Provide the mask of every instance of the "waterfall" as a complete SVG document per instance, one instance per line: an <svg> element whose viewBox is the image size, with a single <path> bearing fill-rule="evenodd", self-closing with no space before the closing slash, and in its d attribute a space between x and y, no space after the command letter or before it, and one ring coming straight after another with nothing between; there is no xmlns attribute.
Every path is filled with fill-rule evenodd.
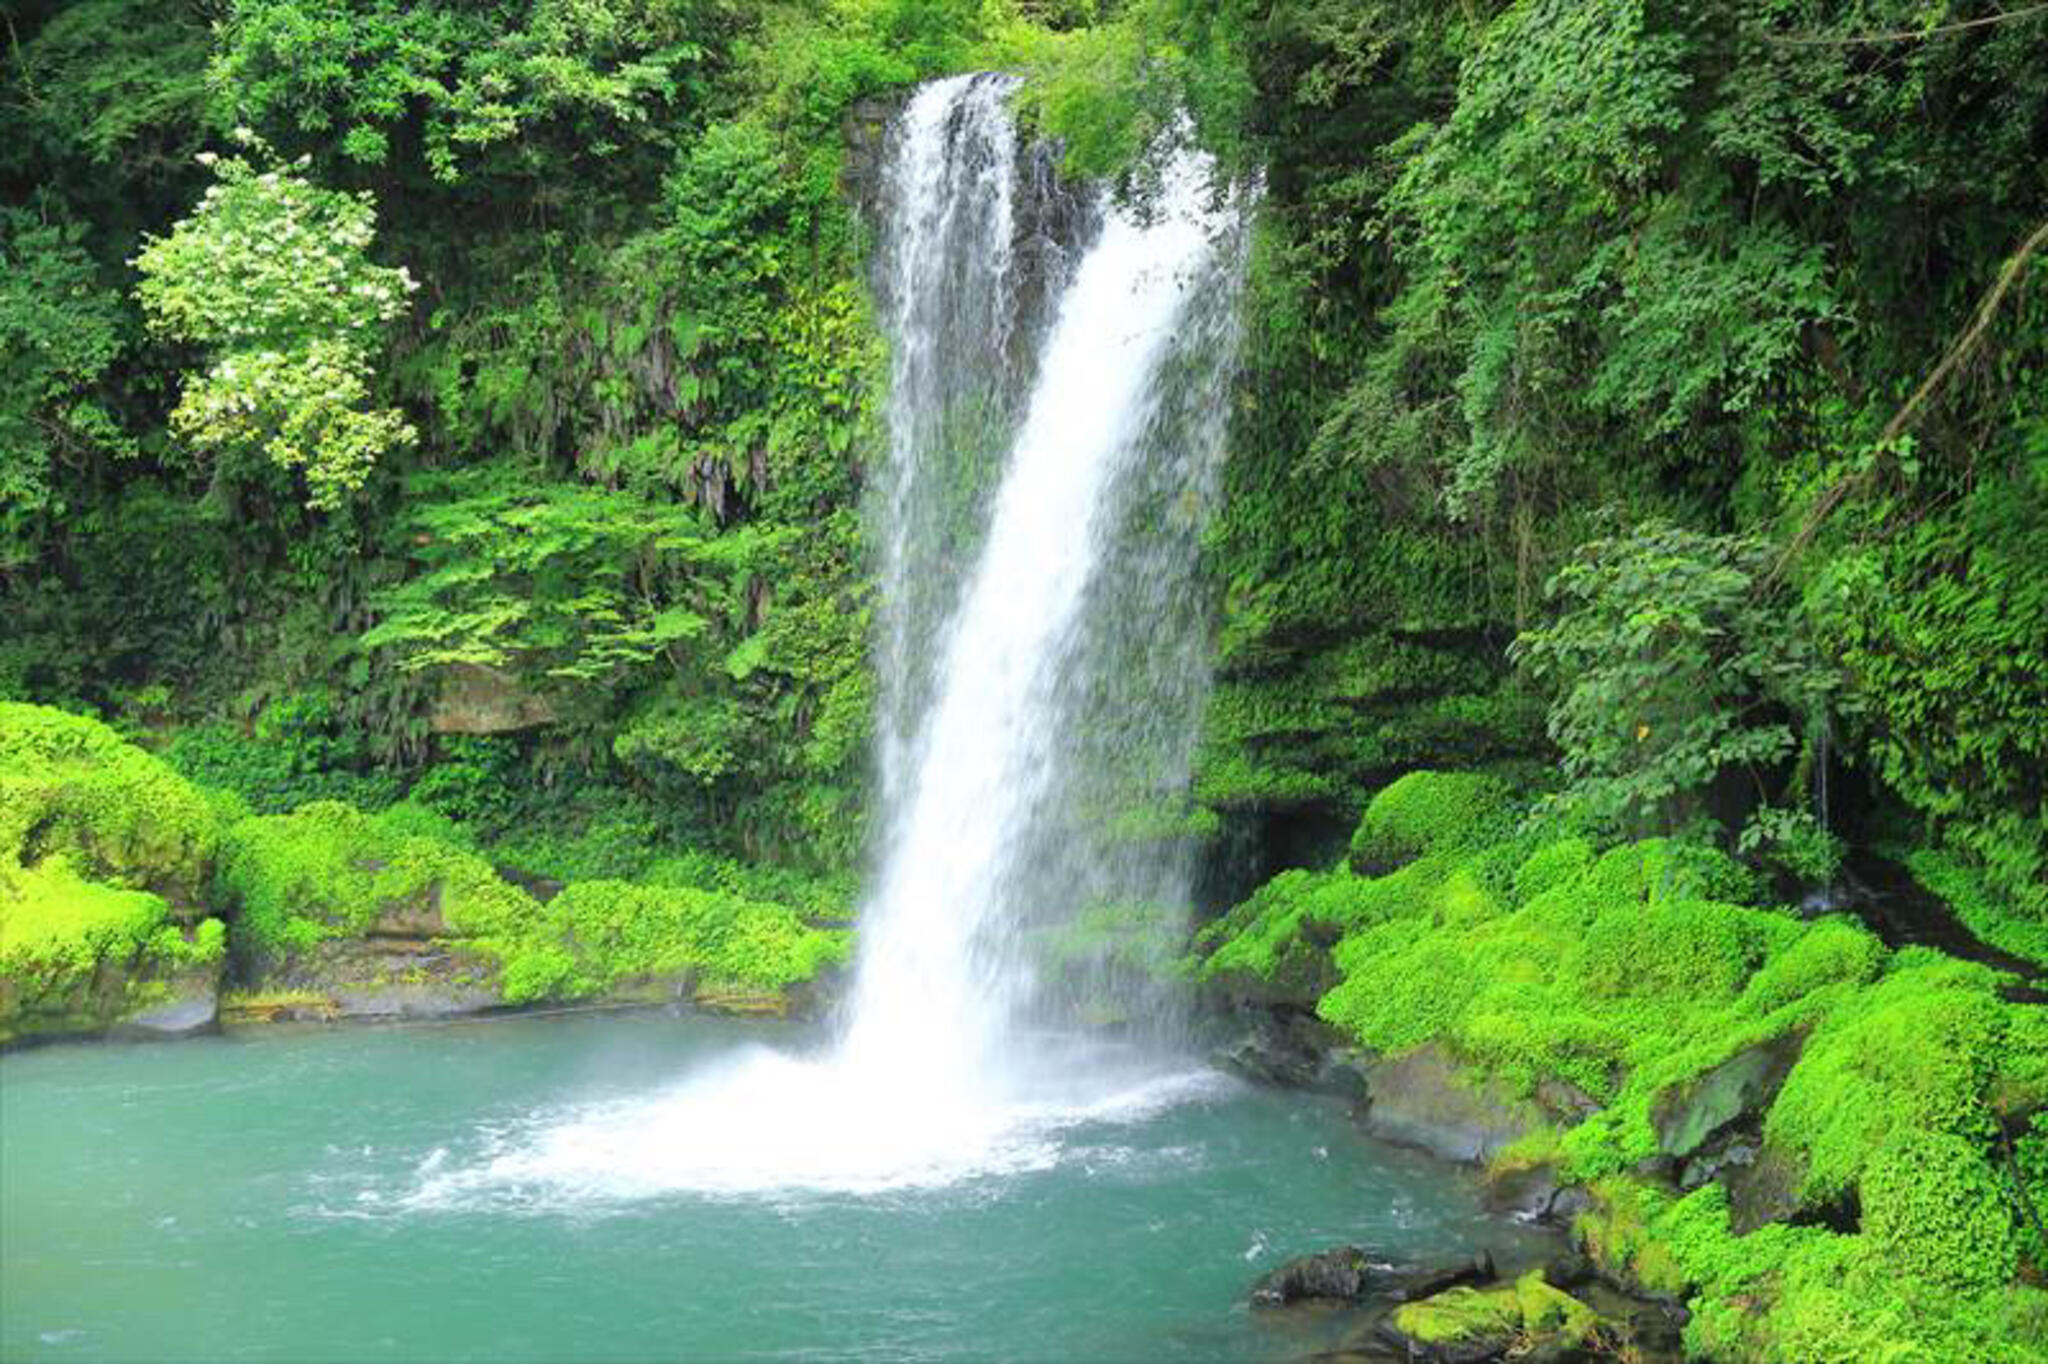
<svg viewBox="0 0 2048 1364"><path fill-rule="evenodd" d="M1173 792L1184 773L1202 675L1200 613L1192 609L1192 551L1220 452L1231 308L1239 255L1235 215L1211 206L1207 158L1186 150L1171 157L1147 213L1111 206L1072 212L1059 191L1019 192L1019 154L1003 102L1008 80L987 75L936 82L913 98L890 141L882 279L894 354L890 463L884 483L881 786L885 805L880 866L862 916L860 957L844 1046L852 1065L914 1067L960 1088L1000 1081L1015 1045L1014 1030L1042 996L1025 935L1088 903L1184 900L1184 868L1132 865L1089 820L1123 797ZM964 456L995 454L1001 478L981 509L958 496ZM1036 251L1035 270L1019 271L1016 243L1048 241L1047 221L1065 219L1087 239ZM1032 301L1058 300L1049 321L1032 326ZM962 522L976 522L971 558L959 552Z"/></svg>
<svg viewBox="0 0 2048 1364"><path fill-rule="evenodd" d="M1059 182L1050 147L1020 144L1006 107L1012 79L982 74L923 86L894 123L888 141L876 290L892 349L888 452L873 500L880 578L877 860L859 919L856 975L836 1035L811 1056L753 1046L662 1094L552 1121L478 1168L435 1173L420 1196L434 1202L506 1187L617 1199L680 1189L734 1195L799 1189L871 1192L1039 1168L1060 1158L1062 1134L1081 1124L1134 1118L1220 1082L1186 1060L1092 1041L1073 1027L1074 955L1049 972L1047 946L1087 914L1184 915L1188 870L1183 846L1120 837L1119 824L1168 822L1185 801L1189 756L1206 681L1206 625L1192 585L1196 544L1220 463L1244 244L1243 213L1212 188L1208 158L1186 147L1170 152L1141 207ZM1122 990L1125 1017L1160 1014L1129 971L1082 974L1083 994Z"/></svg>

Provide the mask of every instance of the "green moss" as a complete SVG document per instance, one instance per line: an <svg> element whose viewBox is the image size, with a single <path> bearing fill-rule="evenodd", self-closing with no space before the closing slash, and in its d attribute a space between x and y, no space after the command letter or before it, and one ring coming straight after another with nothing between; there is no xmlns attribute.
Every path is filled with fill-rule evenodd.
<svg viewBox="0 0 2048 1364"><path fill-rule="evenodd" d="M522 891L500 879L482 858L438 839L405 831L406 821L388 822L336 801L310 802L289 815L255 816L229 829L220 875L221 894L235 909L233 924L237 952L253 963L301 952L326 939L361 935L386 919L412 933L481 936L511 932L536 919L538 906Z"/></svg>
<svg viewBox="0 0 2048 1364"><path fill-rule="evenodd" d="M2006 1048L2012 1008L1996 996L1997 976L1983 968L1918 951L1899 954L1891 972L1868 988L1845 998L1821 1020L1767 1117L1766 1141L1805 1162L1803 1194L1811 1202L1827 1202L1852 1192L1875 1153L1895 1136L1915 1132L1942 1134L1982 1145L1994 1134L1990 1094Z"/></svg>
<svg viewBox="0 0 2048 1364"><path fill-rule="evenodd" d="M1515 872L1513 890L1518 900L1527 901L1552 888L1573 883L1580 879L1593 863L1593 849L1583 838L1569 837L1544 844L1526 858Z"/></svg>
<svg viewBox="0 0 2048 1364"><path fill-rule="evenodd" d="M1367 1048L1394 1055L1428 1045L1464 1068L1466 1079L1550 1108L1553 1119L1500 1167L1538 1161L1597 1192L1577 1231L1590 1252L1618 1279L1690 1302L1692 1349L1711 1358L1817 1359L2027 1359L2019 1342L2043 1319L2042 1294L2014 1283L2015 1268L2032 1255L2012 1177L1997 1159L1996 1137L2048 1104L2048 1007L2005 1000L1999 973L1919 948L1890 954L1870 932L1841 917L1810 922L1750 904L1756 879L1727 857L1685 842L1650 840L1595 853L1580 841L1503 838L1488 847L1432 845L1388 875L1284 873L1200 935L1201 972L1279 970L1310 952L1337 976L1317 1012ZM1761 1102L1766 1160L1805 1207L1863 1216L1860 1233L1772 1222L1745 1236L1733 1235L1728 1191L1717 1182L1684 1196L1629 1172ZM2048 1138L2022 1127L2013 1159L2027 1188L2048 1186ZM1561 1081L1600 1104L1590 1115L1554 1102ZM1790 1072L1772 1097L1772 1066L1790 1061Z"/></svg>
<svg viewBox="0 0 2048 1364"><path fill-rule="evenodd" d="M153 890L180 907L196 906L203 897L218 836L217 816L205 795L161 762L97 721L39 706L0 702L0 798L0 858L27 864L62 852L83 875L115 885Z"/></svg>
<svg viewBox="0 0 2048 1364"><path fill-rule="evenodd" d="M1962 1291L1998 1288L2013 1276L2017 1257L2013 1213L1998 1180L1977 1145L1943 1133L1908 1131L1896 1134L1873 1154L1859 1184L1864 1231L1874 1247L1903 1273Z"/></svg>
<svg viewBox="0 0 2048 1364"><path fill-rule="evenodd" d="M188 930L178 926L166 901L155 893L103 884L79 876L64 856L57 854L30 868L0 866L0 1042L19 1036L100 1031L140 1008L159 1001L174 978L218 973L224 953L224 927L211 918Z"/></svg>
<svg viewBox="0 0 2048 1364"><path fill-rule="evenodd" d="M1438 1348L1459 1346L1472 1349L1491 1344L1512 1354L1535 1348L1576 1348L1591 1342L1601 1328L1601 1320L1591 1308L1547 1282L1541 1268L1527 1272L1512 1284L1486 1289L1457 1287L1395 1309L1393 1325L1410 1339Z"/></svg>
<svg viewBox="0 0 2048 1364"><path fill-rule="evenodd" d="M1503 839L1513 828L1506 787L1495 779L1478 774L1416 771L1399 778L1372 797L1350 843L1351 866L1362 871L1384 871L1429 853L1474 850Z"/></svg>
<svg viewBox="0 0 2048 1364"><path fill-rule="evenodd" d="M1421 1301L1402 1305L1394 1312L1393 1323L1404 1335L1428 1345L1437 1346L1511 1340L1520 1333L1522 1320L1521 1306L1512 1287L1485 1291L1459 1286Z"/></svg>

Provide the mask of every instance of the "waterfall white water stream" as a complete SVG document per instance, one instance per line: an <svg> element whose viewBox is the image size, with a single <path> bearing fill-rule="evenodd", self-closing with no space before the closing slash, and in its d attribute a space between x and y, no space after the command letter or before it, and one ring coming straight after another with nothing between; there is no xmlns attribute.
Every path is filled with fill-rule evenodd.
<svg viewBox="0 0 2048 1364"><path fill-rule="evenodd" d="M1185 872L1165 850L1121 857L1075 811L1104 792L1175 793L1183 787L1201 681L1200 613L1188 601L1193 548L1220 450L1234 292L1242 261L1238 212L1214 205L1207 158L1187 149L1169 156L1147 212L1094 202L1056 185L1045 149L1019 148L1005 106L1008 78L978 75L934 83L917 92L895 124L883 193L879 290L894 349L888 461L877 506L882 584L879 859L860 919L856 976L838 1037L814 1057L750 1050L662 1095L540 1122L475 1169L433 1172L420 1193L428 1201L505 1186L614 1198L677 1189L730 1193L800 1188L872 1191L1041 1165L1057 1157L1059 1132L1078 1123L1130 1117L1220 1082L1211 1073L1047 1031L1032 936L1083 904L1185 896Z"/></svg>

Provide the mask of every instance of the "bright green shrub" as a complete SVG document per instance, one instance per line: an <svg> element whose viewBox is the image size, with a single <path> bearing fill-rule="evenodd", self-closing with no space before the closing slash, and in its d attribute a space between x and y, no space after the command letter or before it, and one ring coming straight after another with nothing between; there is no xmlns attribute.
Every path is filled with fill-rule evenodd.
<svg viewBox="0 0 2048 1364"><path fill-rule="evenodd" d="M1634 995L1722 1001L1734 998L1769 949L1799 936L1799 928L1783 918L1703 900L1663 900L1629 913L1605 913L1595 921L1562 968L1588 993L1598 999Z"/></svg>
<svg viewBox="0 0 2048 1364"><path fill-rule="evenodd" d="M218 967L224 952L223 925L207 918L189 936L174 923L166 900L151 892L108 885L80 877L61 853L24 869L0 863L0 1043L19 1033L91 1031L113 1022L120 1014L150 1002L151 992L170 974Z"/></svg>
<svg viewBox="0 0 2048 1364"><path fill-rule="evenodd" d="M1553 887L1575 881L1591 867L1594 859L1591 847L1583 838L1567 837L1543 845L1527 857L1516 871L1513 888L1517 902L1527 901Z"/></svg>
<svg viewBox="0 0 2048 1364"><path fill-rule="evenodd" d="M1350 862L1358 870L1387 870L1428 853L1477 850L1506 836L1512 829L1506 789L1499 781L1479 774L1416 771L1399 778L1372 798L1350 842Z"/></svg>
<svg viewBox="0 0 2048 1364"><path fill-rule="evenodd" d="M694 972L713 980L777 988L812 978L823 966L845 961L849 942L844 934L807 928L792 910L699 890L641 886L611 880L574 883L548 903L533 931L499 937L491 943L506 959L505 991L508 1002L589 995L629 979Z"/></svg>
<svg viewBox="0 0 2048 1364"><path fill-rule="evenodd" d="M1962 1291L1999 1287L2011 1277L2016 1263L2013 1217L2005 1192L1977 1146L1949 1134L1906 1130L1893 1135L1871 1156L1859 1184L1864 1232L1896 1270Z"/></svg>
<svg viewBox="0 0 2048 1364"><path fill-rule="evenodd" d="M481 858L437 839L410 834L339 802L313 802L288 815L251 817L229 829L220 877L222 893L235 908L234 932L239 951L270 956L302 951L325 939L364 933L384 914L407 910L437 920L450 935L484 936L516 931L536 918L538 907L523 891L502 881Z"/></svg>
<svg viewBox="0 0 2048 1364"><path fill-rule="evenodd" d="M1588 886L1600 896L1649 901L1677 898L1714 900L1734 904L1754 904L1759 888L1755 874L1717 849L1694 840L1654 838L1621 843L1599 857L1588 875Z"/></svg>
<svg viewBox="0 0 2048 1364"><path fill-rule="evenodd" d="M1831 1200L1855 1188L1876 1152L1896 1137L1925 1132L1982 1144L1993 1135L1988 1094L2006 1046L2010 1009L1995 996L1996 976L1982 968L1917 951L1900 953L1887 977L1840 1002L1818 1025L1765 1120L1766 1142L1806 1160L1804 1196L1813 1201Z"/></svg>
<svg viewBox="0 0 2048 1364"><path fill-rule="evenodd" d="M1888 953L1873 933L1846 919L1831 917L1815 923L1757 971L1745 989L1743 1003L1747 1010L1761 1016L1832 984L1865 984L1879 975Z"/></svg>
<svg viewBox="0 0 2048 1364"><path fill-rule="evenodd" d="M0 859L32 862L62 851L93 879L157 891L179 906L196 905L202 897L218 835L214 812L205 795L153 756L127 742L101 722L34 705L0 703L0 820Z"/></svg>

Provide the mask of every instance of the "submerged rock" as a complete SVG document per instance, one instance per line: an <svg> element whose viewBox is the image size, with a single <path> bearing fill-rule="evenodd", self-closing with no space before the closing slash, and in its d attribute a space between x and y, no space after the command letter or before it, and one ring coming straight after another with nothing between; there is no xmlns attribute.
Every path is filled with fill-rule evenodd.
<svg viewBox="0 0 2048 1364"><path fill-rule="evenodd" d="M1254 1307L1273 1308L1304 1300L1354 1301L1366 1295L1376 1273L1389 1267L1374 1263L1361 1247L1345 1246L1288 1261L1261 1278L1250 1291L1250 1302Z"/></svg>
<svg viewBox="0 0 2048 1364"><path fill-rule="evenodd" d="M1344 1302L1375 1298L1390 1302L1405 1302L1425 1298L1456 1286L1490 1282L1497 1276L1493 1257L1484 1250L1472 1256L1436 1264L1402 1265L1378 1259L1358 1246L1345 1246L1291 1260L1262 1277L1252 1288L1249 1299L1254 1307L1273 1308L1304 1301Z"/></svg>

